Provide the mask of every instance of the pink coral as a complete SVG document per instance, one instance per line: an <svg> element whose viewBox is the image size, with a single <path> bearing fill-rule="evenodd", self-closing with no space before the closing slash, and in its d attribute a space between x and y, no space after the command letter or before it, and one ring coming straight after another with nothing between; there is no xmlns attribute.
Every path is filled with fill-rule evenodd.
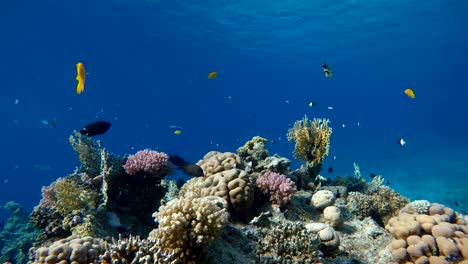
<svg viewBox="0 0 468 264"><path fill-rule="evenodd" d="M49 207L55 207L57 203L57 199L55 189L55 182L54 182L48 186L43 186L41 189L42 194L42 198L40 201L40 206Z"/></svg>
<svg viewBox="0 0 468 264"><path fill-rule="evenodd" d="M270 195L270 201L274 204L282 205L285 204L291 200L293 196L297 189L295 183L285 175L274 172L266 172L257 178L256 184L258 188L262 190L263 193Z"/></svg>
<svg viewBox="0 0 468 264"><path fill-rule="evenodd" d="M139 151L135 154L128 157L126 163L123 167L129 175L143 175L145 176L161 178L166 176L172 172L172 168L169 162L169 156L164 153L155 151L148 149L143 150Z"/></svg>

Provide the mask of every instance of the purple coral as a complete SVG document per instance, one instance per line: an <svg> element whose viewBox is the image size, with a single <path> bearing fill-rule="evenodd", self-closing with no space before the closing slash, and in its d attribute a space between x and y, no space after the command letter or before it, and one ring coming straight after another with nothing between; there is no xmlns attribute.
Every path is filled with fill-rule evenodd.
<svg viewBox="0 0 468 264"><path fill-rule="evenodd" d="M274 172L266 172L257 178L256 183L257 187L262 190L263 193L270 195L270 201L274 204L283 205L290 201L297 189L295 183L285 175Z"/></svg>
<svg viewBox="0 0 468 264"><path fill-rule="evenodd" d="M166 176L172 172L172 168L169 162L169 156L164 153L155 151L148 149L143 150L139 151L135 154L129 156L124 167L125 171L130 175L141 175L153 177L161 178Z"/></svg>

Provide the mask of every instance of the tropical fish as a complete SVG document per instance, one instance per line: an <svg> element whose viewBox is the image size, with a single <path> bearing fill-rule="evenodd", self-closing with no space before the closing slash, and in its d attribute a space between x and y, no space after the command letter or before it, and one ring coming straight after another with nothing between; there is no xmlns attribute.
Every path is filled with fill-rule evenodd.
<svg viewBox="0 0 468 264"><path fill-rule="evenodd" d="M56 127L57 123L57 119L55 118L53 118L50 122L51 127L54 128Z"/></svg>
<svg viewBox="0 0 468 264"><path fill-rule="evenodd" d="M76 93L79 94L80 94L84 91L84 87L85 83L86 73L83 63L79 62L76 65L77 70L77 74L76 79L78 81L76 89Z"/></svg>
<svg viewBox="0 0 468 264"><path fill-rule="evenodd" d="M188 175L195 177L200 177L204 176L204 174L203 169L199 166L195 164L192 164L188 162L181 157L177 155L172 154L170 155L169 156L169 161L180 170L181 170Z"/></svg>
<svg viewBox="0 0 468 264"><path fill-rule="evenodd" d="M175 135L179 135L182 134L182 131L178 129L173 132Z"/></svg>
<svg viewBox="0 0 468 264"><path fill-rule="evenodd" d="M377 175L375 173L371 173L369 174L371 179L375 178Z"/></svg>
<svg viewBox="0 0 468 264"><path fill-rule="evenodd" d="M111 125L112 124L106 121L98 121L87 125L82 129L81 128L80 133L89 137L90 137L106 133L110 127Z"/></svg>
<svg viewBox="0 0 468 264"><path fill-rule="evenodd" d="M404 93L409 97L412 99L415 99L416 96L414 92L411 88L408 88L404 90Z"/></svg>
<svg viewBox="0 0 468 264"><path fill-rule="evenodd" d="M332 173L333 171L333 167L329 167L328 170L329 173Z"/></svg>
<svg viewBox="0 0 468 264"><path fill-rule="evenodd" d="M311 107L314 107L318 104L314 101L311 101L311 103L310 101L308 105Z"/></svg>
<svg viewBox="0 0 468 264"><path fill-rule="evenodd" d="M403 147L406 143L406 141L402 138L400 138L398 142L399 145Z"/></svg>
<svg viewBox="0 0 468 264"><path fill-rule="evenodd" d="M210 72L208 75L208 79L213 79L217 77L217 72L213 71L214 72Z"/></svg>
<svg viewBox="0 0 468 264"><path fill-rule="evenodd" d="M332 72L331 71L328 67L328 65L324 62L322 65L323 70L325 77L329 78L330 77L332 76Z"/></svg>

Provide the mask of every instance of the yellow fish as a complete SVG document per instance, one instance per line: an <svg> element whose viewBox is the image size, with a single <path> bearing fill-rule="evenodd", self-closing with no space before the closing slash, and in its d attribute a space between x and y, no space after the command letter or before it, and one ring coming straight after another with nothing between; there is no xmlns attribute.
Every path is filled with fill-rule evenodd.
<svg viewBox="0 0 468 264"><path fill-rule="evenodd" d="M217 72L213 71L214 72L210 72L208 75L208 79L213 79L217 77Z"/></svg>
<svg viewBox="0 0 468 264"><path fill-rule="evenodd" d="M413 90L409 88L408 88L404 90L404 93L409 97L413 99L416 97L416 96Z"/></svg>
<svg viewBox="0 0 468 264"><path fill-rule="evenodd" d="M79 62L76 65L77 69L77 73L76 80L78 81L76 89L76 93L79 94L81 94L84 90L85 80L86 72L83 63Z"/></svg>
<svg viewBox="0 0 468 264"><path fill-rule="evenodd" d="M180 130L175 130L174 133L175 135L179 135L183 132Z"/></svg>

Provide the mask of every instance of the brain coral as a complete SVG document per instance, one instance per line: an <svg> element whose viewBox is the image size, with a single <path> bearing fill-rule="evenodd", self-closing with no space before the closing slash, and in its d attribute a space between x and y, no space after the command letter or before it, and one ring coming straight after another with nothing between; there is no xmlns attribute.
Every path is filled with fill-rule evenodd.
<svg viewBox="0 0 468 264"><path fill-rule="evenodd" d="M434 203L426 210L427 214L421 213L407 213L413 209L411 204L401 210L401 212L398 216L391 218L385 228L393 235L395 239L389 246L395 261L399 263L468 263L468 223L451 209L439 204Z"/></svg>
<svg viewBox="0 0 468 264"><path fill-rule="evenodd" d="M194 193L187 193L184 198L172 200L166 205L160 207L159 212L154 213L153 216L160 226L151 232L149 238L151 240L157 241L157 245L164 251L176 256L176 259L182 263L194 263L199 258L205 244L213 239L221 233L228 221L227 202L219 197L211 196L198 198Z"/></svg>
<svg viewBox="0 0 468 264"><path fill-rule="evenodd" d="M196 163L203 169L205 177L224 171L235 168L242 169L243 165L241 160L239 156L234 153L228 152L223 153L215 151L211 151L206 154L202 159Z"/></svg>
<svg viewBox="0 0 468 264"><path fill-rule="evenodd" d="M124 166L125 171L130 175L139 175L158 178L162 178L172 173L172 168L169 162L169 157L167 154L147 149L139 151L135 154L129 156Z"/></svg>
<svg viewBox="0 0 468 264"><path fill-rule="evenodd" d="M249 174L242 170L236 169L231 169L217 173L206 178L203 183L201 193L202 196L216 196L224 198L232 207L236 212L246 212L252 205L254 197L254 189L253 180Z"/></svg>
<svg viewBox="0 0 468 264"><path fill-rule="evenodd" d="M33 259L33 263L73 263L78 264L97 263L99 259L99 255L104 251L105 246L105 242L100 239L90 237L78 238L72 236L57 241L48 247L41 247L36 250L35 255Z"/></svg>

